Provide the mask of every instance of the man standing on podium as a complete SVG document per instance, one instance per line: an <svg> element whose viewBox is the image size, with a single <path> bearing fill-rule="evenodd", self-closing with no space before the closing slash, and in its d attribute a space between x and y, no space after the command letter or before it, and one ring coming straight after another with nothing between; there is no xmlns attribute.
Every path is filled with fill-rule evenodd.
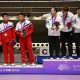
<svg viewBox="0 0 80 80"><path fill-rule="evenodd" d="M17 23L16 28L16 34L19 38L20 43L21 57L23 64L23 66L26 66L28 62L27 63L26 56L26 50L28 50L29 57L30 65L32 66L36 65L34 63L34 57L32 47L32 43L31 36L34 31L33 25L31 21L25 19L25 14L24 13L20 13L18 16L18 17L20 21Z"/></svg>
<svg viewBox="0 0 80 80"><path fill-rule="evenodd" d="M61 9L63 10L57 13L60 17L61 15L61 17L64 27L61 31L61 49L62 55L62 59L65 59L66 57L67 50L66 47L66 43L69 43L67 44L68 46L68 51L69 55L67 56L69 59L73 59L72 55L73 53L73 51L72 46L73 48L72 43L73 37L72 39L73 33L72 21L73 15L70 11L69 13L69 8L68 7L64 7Z"/></svg>
<svg viewBox="0 0 80 80"><path fill-rule="evenodd" d="M52 58L55 57L53 54L53 52L56 54L56 58L59 59L60 47L60 31L63 27L63 24L60 16L57 15L57 10L54 8L52 8L51 11L51 16L48 17L46 21L46 27L48 30L48 35L49 47L50 59L54 59Z"/></svg>
<svg viewBox="0 0 80 80"><path fill-rule="evenodd" d="M76 50L77 58L80 59L80 7L78 7L77 10L77 14L74 15L73 20L74 33L74 38L76 45Z"/></svg>
<svg viewBox="0 0 80 80"><path fill-rule="evenodd" d="M0 25L0 45L2 45L3 49L4 62L4 66L8 66L10 62L11 67L12 66L16 65L14 63L14 57L13 46L14 46L16 42L15 38L16 39L15 33L15 29L13 23L9 21L9 17L7 13L3 13L2 15L3 21ZM9 60L9 61L8 62L8 60Z"/></svg>

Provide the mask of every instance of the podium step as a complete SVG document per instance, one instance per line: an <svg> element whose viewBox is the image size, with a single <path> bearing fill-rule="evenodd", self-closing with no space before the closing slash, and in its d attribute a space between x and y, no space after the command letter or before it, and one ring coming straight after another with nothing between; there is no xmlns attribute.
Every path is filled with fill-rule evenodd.
<svg viewBox="0 0 80 80"><path fill-rule="evenodd" d="M75 59L77 60L56 60L44 59L43 61L43 65L30 66L30 65L24 67L21 65L11 66L3 67L1 64L0 69L0 74L51 74L66 75L80 75L80 60Z"/></svg>
<svg viewBox="0 0 80 80"><path fill-rule="evenodd" d="M7 66L3 67L5 66L0 66L0 74L42 74L43 72L43 65L39 65L33 66L28 65L28 66L17 65L15 66Z"/></svg>
<svg viewBox="0 0 80 80"><path fill-rule="evenodd" d="M52 74L68 74L66 75L72 74L70 75L75 74L77 75L78 74L79 76L80 72L80 60L66 60L68 59L64 60L54 60L47 59L43 60L44 69L45 73Z"/></svg>

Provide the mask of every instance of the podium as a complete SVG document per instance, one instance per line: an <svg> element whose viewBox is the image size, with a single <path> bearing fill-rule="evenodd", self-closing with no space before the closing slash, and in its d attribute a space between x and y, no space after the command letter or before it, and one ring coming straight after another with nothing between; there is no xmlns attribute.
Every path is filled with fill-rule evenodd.
<svg viewBox="0 0 80 80"><path fill-rule="evenodd" d="M68 59L64 60L53 60L45 59L43 62L44 66L45 70L44 68L45 73L52 74L60 74L58 75L63 74L61 75L68 74L66 75L72 74L70 75L75 74L77 75L80 74L80 60L66 60Z"/></svg>
<svg viewBox="0 0 80 80"><path fill-rule="evenodd" d="M21 65L11 66L3 67L1 64L0 69L0 74L53 74L58 75L56 74L61 75L80 75L80 60L75 59L77 60L66 60L68 59L64 60L60 60L52 59L54 60L47 59L43 59L43 64L41 65L31 66L29 65L24 67Z"/></svg>

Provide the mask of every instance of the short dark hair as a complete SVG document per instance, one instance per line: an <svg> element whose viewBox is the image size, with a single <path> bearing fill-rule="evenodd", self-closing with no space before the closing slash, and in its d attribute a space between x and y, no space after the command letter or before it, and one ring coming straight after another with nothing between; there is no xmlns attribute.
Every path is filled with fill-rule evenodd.
<svg viewBox="0 0 80 80"><path fill-rule="evenodd" d="M4 17L6 14L8 17L8 13L2 13L2 17Z"/></svg>
<svg viewBox="0 0 80 80"><path fill-rule="evenodd" d="M54 9L57 13L57 8L53 7L50 9L54 8Z"/></svg>
<svg viewBox="0 0 80 80"><path fill-rule="evenodd" d="M53 7L55 10L57 13L57 8Z"/></svg>
<svg viewBox="0 0 80 80"><path fill-rule="evenodd" d="M21 15L25 17L25 13L21 13L23 12L19 13L18 15Z"/></svg>
<svg viewBox="0 0 80 80"><path fill-rule="evenodd" d="M62 8L62 10L68 12L69 11L69 7L66 6Z"/></svg>

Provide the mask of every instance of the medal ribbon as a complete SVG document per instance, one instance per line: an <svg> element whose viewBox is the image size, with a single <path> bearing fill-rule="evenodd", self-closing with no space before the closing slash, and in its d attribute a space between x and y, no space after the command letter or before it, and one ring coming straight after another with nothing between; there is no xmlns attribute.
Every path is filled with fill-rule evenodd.
<svg viewBox="0 0 80 80"><path fill-rule="evenodd" d="M25 25L25 21L21 23L21 28L23 31L23 29ZM22 24L23 24L23 25L22 26Z"/></svg>
<svg viewBox="0 0 80 80"><path fill-rule="evenodd" d="M52 17L52 26L53 26L56 19L56 17Z"/></svg>
<svg viewBox="0 0 80 80"><path fill-rule="evenodd" d="M8 23L6 24L3 23L4 31L6 31L8 26Z"/></svg>
<svg viewBox="0 0 80 80"><path fill-rule="evenodd" d="M65 26L65 22L67 18L67 14L66 16L63 16L63 23Z"/></svg>

